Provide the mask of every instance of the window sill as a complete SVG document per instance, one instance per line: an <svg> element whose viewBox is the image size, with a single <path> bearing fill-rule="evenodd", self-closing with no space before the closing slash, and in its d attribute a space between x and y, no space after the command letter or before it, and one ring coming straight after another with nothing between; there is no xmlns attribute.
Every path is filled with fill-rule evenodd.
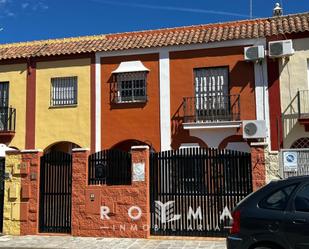
<svg viewBox="0 0 309 249"><path fill-rule="evenodd" d="M53 106L49 106L49 109L53 109L66 108L75 108L79 106L76 104L72 104L74 105L63 105Z"/></svg>
<svg viewBox="0 0 309 249"><path fill-rule="evenodd" d="M147 105L147 101L142 101L144 102L111 102L110 105L111 109L126 109L139 108L143 108Z"/></svg>
<svg viewBox="0 0 309 249"><path fill-rule="evenodd" d="M148 96L144 96L139 99L134 99L122 100L122 98L120 97L115 97L112 101L113 104L130 104L128 105L133 104L146 104L148 101Z"/></svg>
<svg viewBox="0 0 309 249"><path fill-rule="evenodd" d="M142 104L147 102L147 100L136 100L132 101L115 101L114 104L137 104L142 103Z"/></svg>

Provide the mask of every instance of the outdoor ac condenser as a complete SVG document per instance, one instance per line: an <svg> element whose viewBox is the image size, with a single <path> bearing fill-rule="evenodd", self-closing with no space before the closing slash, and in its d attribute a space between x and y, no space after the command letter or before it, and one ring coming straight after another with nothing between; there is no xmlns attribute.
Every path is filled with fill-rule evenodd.
<svg viewBox="0 0 309 249"><path fill-rule="evenodd" d="M243 121L243 138L247 139L254 138L254 139L261 138L266 138L267 134L267 131L266 124L265 120L245 120L247 121Z"/></svg>
<svg viewBox="0 0 309 249"><path fill-rule="evenodd" d="M259 46L255 46L245 47L244 50L244 57L246 61L255 61L260 60L265 58L265 51L264 46L260 45Z"/></svg>
<svg viewBox="0 0 309 249"><path fill-rule="evenodd" d="M286 57L290 56L294 54L293 44L292 40L280 40L282 41L277 41L269 42L269 57L273 58Z"/></svg>

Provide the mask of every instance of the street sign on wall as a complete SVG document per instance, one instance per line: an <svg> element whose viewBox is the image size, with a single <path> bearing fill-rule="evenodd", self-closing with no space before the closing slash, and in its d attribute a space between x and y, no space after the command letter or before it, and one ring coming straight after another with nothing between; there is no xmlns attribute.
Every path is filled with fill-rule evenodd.
<svg viewBox="0 0 309 249"><path fill-rule="evenodd" d="M287 172L292 172L297 171L298 167L298 157L297 152L291 151L287 151L283 153L283 157L284 171Z"/></svg>

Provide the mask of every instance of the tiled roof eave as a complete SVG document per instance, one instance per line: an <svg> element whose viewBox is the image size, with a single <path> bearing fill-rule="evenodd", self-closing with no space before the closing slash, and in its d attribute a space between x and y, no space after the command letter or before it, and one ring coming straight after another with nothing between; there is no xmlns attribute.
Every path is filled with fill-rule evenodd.
<svg viewBox="0 0 309 249"><path fill-rule="evenodd" d="M265 38L271 36L290 34L309 31L309 13L297 14L273 18L269 18L222 23L165 29L117 34L95 36L91 37L83 37L30 42L22 43L0 45L0 60L17 59L32 57L40 57L76 54L80 54L111 51L121 51L125 50L161 47L177 46L195 44L206 44L216 42L246 39L252 39Z"/></svg>

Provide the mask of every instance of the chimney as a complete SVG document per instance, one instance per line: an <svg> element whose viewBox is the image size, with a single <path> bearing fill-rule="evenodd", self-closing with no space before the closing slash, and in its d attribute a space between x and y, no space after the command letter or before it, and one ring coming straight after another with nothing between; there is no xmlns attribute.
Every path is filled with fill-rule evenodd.
<svg viewBox="0 0 309 249"><path fill-rule="evenodd" d="M273 10L273 16L275 17L282 16L283 12L283 8L281 7L279 3L276 3L276 5L274 9Z"/></svg>

